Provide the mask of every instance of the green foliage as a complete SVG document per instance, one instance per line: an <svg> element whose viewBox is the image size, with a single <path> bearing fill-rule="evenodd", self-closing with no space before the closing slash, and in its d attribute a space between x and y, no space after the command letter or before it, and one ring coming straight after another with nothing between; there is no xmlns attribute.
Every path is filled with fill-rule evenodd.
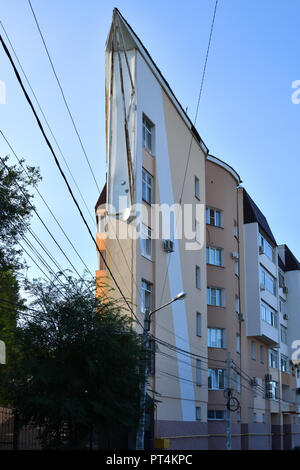
<svg viewBox="0 0 300 470"><path fill-rule="evenodd" d="M26 166L26 174L21 167L13 166L8 166L8 157L0 158L0 270L16 270L22 266L19 255L20 251L16 250L15 246L22 237L26 230L26 224L29 222L32 211L32 196L28 190L40 180L39 170L33 167Z"/></svg>
<svg viewBox="0 0 300 470"><path fill-rule="evenodd" d="M134 430L138 423L139 388L142 378L139 366L143 353L139 336L134 332L130 318L126 315L120 304L112 300L101 301L95 297L95 284L74 280L70 276L68 290L59 289L56 284L37 281L27 287L36 300L30 305L36 312L30 310L25 322L17 329L16 340L22 356L13 367L8 367L5 393L14 409L19 413L24 423L32 423L42 427L42 439L45 447L62 448L68 443L73 449L82 446L91 426L101 432L112 433ZM67 426L67 438L64 430Z"/></svg>
<svg viewBox="0 0 300 470"><path fill-rule="evenodd" d="M18 355L14 340L14 331L17 325L18 313L14 305L18 303L21 309L22 307L19 297L19 285L18 278L20 268L25 265L22 259L20 250L16 250L16 244L22 237L26 229L26 225L29 221L32 210L32 196L29 191L32 185L36 184L40 178L38 170L32 167L26 167L27 175L21 167L13 166L8 166L8 157L0 158L0 339L5 342L6 348L6 359L8 363L14 357L16 361ZM4 379L4 369L7 367L2 365L0 368L0 405L4 405L3 398L1 391Z"/></svg>

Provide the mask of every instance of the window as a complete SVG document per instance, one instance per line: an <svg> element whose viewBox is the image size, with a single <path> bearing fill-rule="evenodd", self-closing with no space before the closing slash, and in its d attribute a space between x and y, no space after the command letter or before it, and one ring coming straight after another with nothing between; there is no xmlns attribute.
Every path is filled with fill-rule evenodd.
<svg viewBox="0 0 300 470"><path fill-rule="evenodd" d="M219 266L223 266L223 260L222 262L223 255L222 257L223 251L223 250L219 248L211 247L207 247L206 250L206 260L207 264L209 264Z"/></svg>
<svg viewBox="0 0 300 470"><path fill-rule="evenodd" d="M198 266L196 266L195 275L196 273L196 288L201 289L201 274L200 267Z"/></svg>
<svg viewBox="0 0 300 470"><path fill-rule="evenodd" d="M257 423L257 413L255 412L253 412L253 422L256 423Z"/></svg>
<svg viewBox="0 0 300 470"><path fill-rule="evenodd" d="M278 351L273 349L270 349L269 352L269 365L271 368L278 369Z"/></svg>
<svg viewBox="0 0 300 470"><path fill-rule="evenodd" d="M208 414L207 419L210 420L225 420L225 411L223 410L208 410Z"/></svg>
<svg viewBox="0 0 300 470"><path fill-rule="evenodd" d="M208 369L208 389L213 390L223 390L224 388L224 370L222 369Z"/></svg>
<svg viewBox="0 0 300 470"><path fill-rule="evenodd" d="M289 361L288 357L285 356L281 354L281 371L287 373L289 373Z"/></svg>
<svg viewBox="0 0 300 470"><path fill-rule="evenodd" d="M198 386L202 384L201 377L202 379L201 372L201 360L196 360L196 385L198 385Z"/></svg>
<svg viewBox="0 0 300 470"><path fill-rule="evenodd" d="M201 421L201 407L196 407L196 420Z"/></svg>
<svg viewBox="0 0 300 470"><path fill-rule="evenodd" d="M251 358L254 360L256 360L256 345L254 341L251 341Z"/></svg>
<svg viewBox="0 0 300 470"><path fill-rule="evenodd" d="M212 287L208 287L207 290L207 303L208 305L219 306L224 306L225 302L224 301L224 289L216 288Z"/></svg>
<svg viewBox="0 0 300 470"><path fill-rule="evenodd" d="M142 199L147 202L147 203L152 204L153 200L153 178L147 171L143 169L142 172Z"/></svg>
<svg viewBox="0 0 300 470"><path fill-rule="evenodd" d="M265 413L262 413L262 423L266 424L266 417Z"/></svg>
<svg viewBox="0 0 300 470"><path fill-rule="evenodd" d="M270 392L271 391L273 398L274 399L278 399L279 397L279 392L278 383L275 381L271 381L270 383L271 388Z"/></svg>
<svg viewBox="0 0 300 470"><path fill-rule="evenodd" d="M262 233L259 233L259 248L260 254L264 254L267 255L274 263L275 257L275 249L271 243L270 243Z"/></svg>
<svg viewBox="0 0 300 470"><path fill-rule="evenodd" d="M285 326L281 325L281 342L285 344L288 344L288 330Z"/></svg>
<svg viewBox="0 0 300 470"><path fill-rule="evenodd" d="M261 266L260 269L260 286L266 289L274 295L276 295L276 279Z"/></svg>
<svg viewBox="0 0 300 470"><path fill-rule="evenodd" d="M150 260L152 260L152 243L151 232L151 228L146 226L147 225L142 224L141 245L141 251L142 255Z"/></svg>
<svg viewBox="0 0 300 470"><path fill-rule="evenodd" d="M202 336L202 322L201 313L197 312L196 317L196 332L197 336Z"/></svg>
<svg viewBox="0 0 300 470"><path fill-rule="evenodd" d="M239 237L238 224L236 220L234 220L234 235L237 239Z"/></svg>
<svg viewBox="0 0 300 470"><path fill-rule="evenodd" d="M144 116L143 117L143 146L149 153L153 154L154 152L154 126L149 120L149 119Z"/></svg>
<svg viewBox="0 0 300 470"><path fill-rule="evenodd" d="M240 408L236 413L237 418L237 422L240 422L241 420L241 415Z"/></svg>
<svg viewBox="0 0 300 470"><path fill-rule="evenodd" d="M263 363L264 363L264 346L260 345L260 362Z"/></svg>
<svg viewBox="0 0 300 470"><path fill-rule="evenodd" d="M285 300L280 297L279 300L279 307L280 313L282 313L283 316L286 312L286 304Z"/></svg>
<svg viewBox="0 0 300 470"><path fill-rule="evenodd" d="M281 288L285 287L285 281L283 273L280 270L279 273L279 288Z"/></svg>
<svg viewBox="0 0 300 470"><path fill-rule="evenodd" d="M239 353L241 352L241 338L239 333L237 333L236 336L236 352Z"/></svg>
<svg viewBox="0 0 300 470"><path fill-rule="evenodd" d="M142 280L141 299L141 309L142 313L145 313L146 310L151 311L152 299L152 284L144 280Z"/></svg>
<svg viewBox="0 0 300 470"><path fill-rule="evenodd" d="M240 313L240 300L238 296L235 296L235 309L236 313Z"/></svg>
<svg viewBox="0 0 300 470"><path fill-rule="evenodd" d="M278 317L277 312L264 302L262 300L261 305L261 319L270 325L275 328L278 328Z"/></svg>
<svg viewBox="0 0 300 470"><path fill-rule="evenodd" d="M220 210L209 208L207 208L206 211L206 223L214 226L221 227L223 226L222 219L222 213Z"/></svg>
<svg viewBox="0 0 300 470"><path fill-rule="evenodd" d="M207 331L207 335L208 347L217 348L224 348L224 329L214 328L208 328Z"/></svg>
<svg viewBox="0 0 300 470"><path fill-rule="evenodd" d="M195 197L200 200L200 183L199 178L195 176Z"/></svg>

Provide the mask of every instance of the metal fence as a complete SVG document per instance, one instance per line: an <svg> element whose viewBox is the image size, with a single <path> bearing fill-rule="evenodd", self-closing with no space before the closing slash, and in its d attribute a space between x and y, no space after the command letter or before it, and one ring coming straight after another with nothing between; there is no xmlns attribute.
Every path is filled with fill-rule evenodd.
<svg viewBox="0 0 300 470"><path fill-rule="evenodd" d="M5 408L0 407L0 450L40 450L41 448L39 437L39 432L38 428L29 425L27 426L20 426L18 416L13 413L11 409Z"/></svg>

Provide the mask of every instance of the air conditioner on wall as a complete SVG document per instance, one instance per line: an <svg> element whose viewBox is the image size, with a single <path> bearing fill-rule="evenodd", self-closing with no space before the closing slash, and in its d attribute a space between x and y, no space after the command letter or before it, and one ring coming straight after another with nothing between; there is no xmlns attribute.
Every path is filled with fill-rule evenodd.
<svg viewBox="0 0 300 470"><path fill-rule="evenodd" d="M265 288L264 284L260 284L260 290L263 291L265 290Z"/></svg>
<svg viewBox="0 0 300 470"><path fill-rule="evenodd" d="M244 314L240 313L238 313L238 320L240 321L244 321L245 319Z"/></svg>
<svg viewBox="0 0 300 470"><path fill-rule="evenodd" d="M163 249L164 251L169 253L174 251L174 242L171 240L163 240Z"/></svg>
<svg viewBox="0 0 300 470"><path fill-rule="evenodd" d="M285 285L283 288L283 292L284 294L288 294L288 289Z"/></svg>
<svg viewBox="0 0 300 470"><path fill-rule="evenodd" d="M288 320L288 315L287 314L283 314L283 318L284 320Z"/></svg>

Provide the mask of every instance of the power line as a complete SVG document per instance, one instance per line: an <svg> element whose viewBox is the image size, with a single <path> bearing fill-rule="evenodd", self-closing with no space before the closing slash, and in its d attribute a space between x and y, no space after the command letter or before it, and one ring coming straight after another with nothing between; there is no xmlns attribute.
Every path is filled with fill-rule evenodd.
<svg viewBox="0 0 300 470"><path fill-rule="evenodd" d="M194 126L195 128L196 124L198 113L203 87L205 77L208 58L211 42L214 26L217 8L218 4L218 0L216 0L213 15L210 31L208 44L206 54L204 66L202 74L202 76L200 88L198 99L195 116L194 122ZM182 188L180 197L179 202L181 204L186 179L187 171L189 163L193 138L193 135L191 135L190 145L184 175Z"/></svg>
<svg viewBox="0 0 300 470"><path fill-rule="evenodd" d="M77 136L81 147L84 154L93 178L99 193L101 192L96 179L93 171L86 151L76 125L69 106L67 101L61 84L56 71L48 49L42 32L35 13L30 0L28 0L29 5L31 10L42 41L52 69L60 90L62 95L62 97L66 107L72 123Z"/></svg>
<svg viewBox="0 0 300 470"><path fill-rule="evenodd" d="M37 216L43 225L44 227L55 243L64 256L72 267L79 277L81 277L79 273L75 267L57 241L48 228L46 224L40 216L35 208L30 201L27 194L25 193L23 189L18 182L16 178L15 177L15 181L19 189L20 190L30 206ZM9 168L1 157L0 158L0 159L2 163L9 172ZM2 39L0 34L0 40Z"/></svg>
<svg viewBox="0 0 300 470"><path fill-rule="evenodd" d="M62 157L72 179L89 214L92 220L93 224L95 224L95 220L91 213L87 204L77 183L73 175L66 159L59 144L58 143L56 138L42 108L38 99L33 89L25 72L16 52L7 33L1 20L0 19L0 23L8 41L15 56L20 68L33 95L40 111L42 115L54 141Z"/></svg>
<svg viewBox="0 0 300 470"><path fill-rule="evenodd" d="M99 253L101 257L103 262L119 291L121 295L127 306L142 328L144 328L143 326L135 314L123 293L104 257L100 250L96 241L84 216L77 200L61 167L56 155L50 142L45 132L42 124L36 112L32 102L23 84L22 80L16 67L9 51L1 35L0 36L0 40L4 50L14 70L17 79L21 87L27 101L36 119L37 123L48 146L61 175L66 185L74 203L87 229L90 236L96 247L96 249Z"/></svg>
<svg viewBox="0 0 300 470"><path fill-rule="evenodd" d="M201 98L206 70L208 57L210 48L211 41L214 25L216 14L218 4L218 0L216 0L214 10L210 31L209 39L208 44L202 76L199 93L195 116L194 123L194 127L195 127ZM191 150L193 141L193 134L191 131L191 137L188 152L187 160L185 168L183 180L182 187L179 200L179 204L182 205L182 198L186 179L187 171L190 159ZM160 304L162 301L165 289L168 272L171 258L171 253L169 256L167 263L167 267L164 279L162 293L160 299ZM177 224L176 227L177 230ZM175 232L176 234L176 229Z"/></svg>
<svg viewBox="0 0 300 470"><path fill-rule="evenodd" d="M37 192L55 221L70 244L88 272L89 272L93 278L93 276L91 272L82 258L78 252L68 236L53 212L39 190L36 184L34 184L34 186ZM3 138L4 139L16 158L23 169L27 176L29 176L25 166L23 164L20 158L19 158L9 142L1 129L0 128L0 132Z"/></svg>

